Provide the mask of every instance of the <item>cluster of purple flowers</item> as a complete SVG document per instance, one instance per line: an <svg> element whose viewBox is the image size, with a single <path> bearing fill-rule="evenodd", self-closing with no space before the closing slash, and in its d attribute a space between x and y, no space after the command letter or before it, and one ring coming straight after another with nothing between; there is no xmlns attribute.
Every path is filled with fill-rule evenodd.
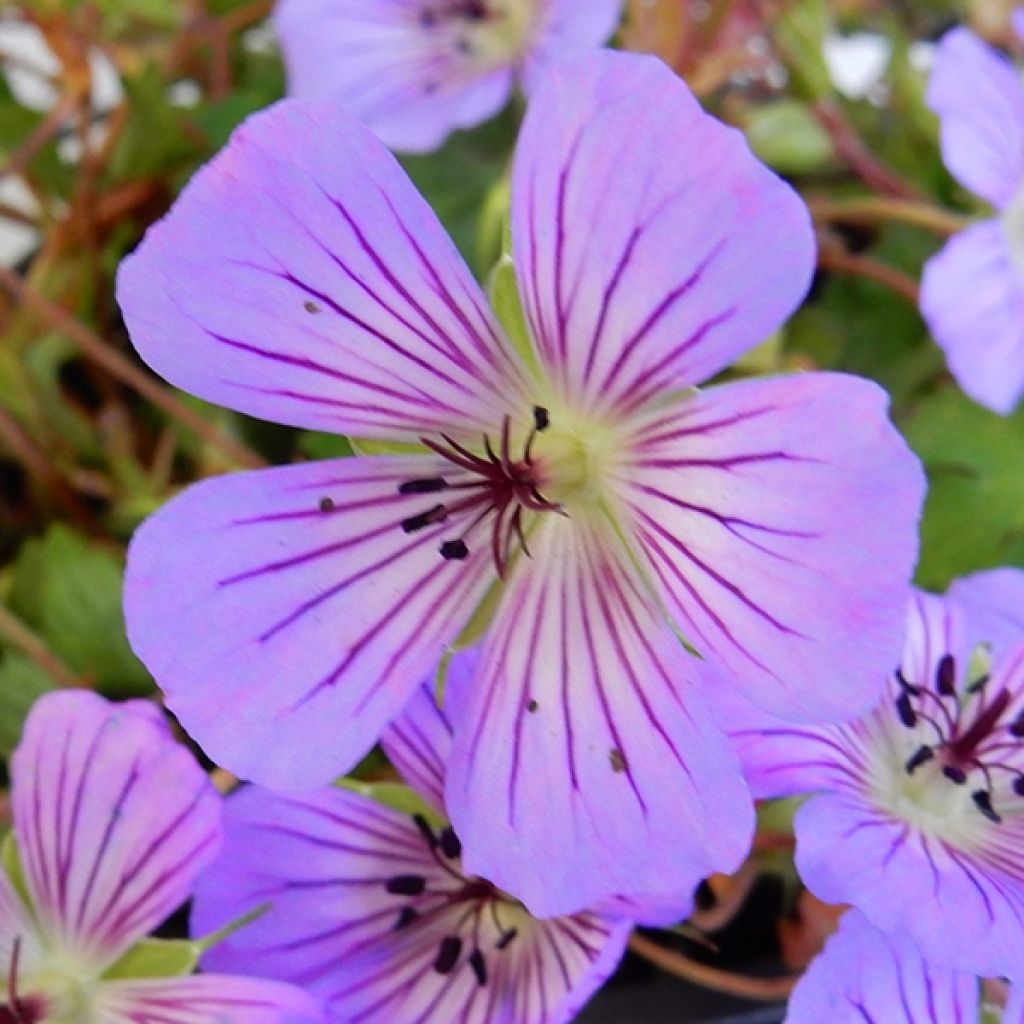
<svg viewBox="0 0 1024 1024"><path fill-rule="evenodd" d="M146 705L113 708L86 694L49 697L34 710L13 766L15 846L0 879L0 1024L303 1024L564 1024L618 964L632 925L677 922L709 872L736 870L751 846L755 798L815 793L797 815L798 868L820 898L855 907L795 993L789 1021L977 1021L980 977L1024 979L1024 575L1008 570L961 580L946 599L911 591L924 474L887 416L885 393L863 379L820 373L701 386L774 331L804 298L815 264L813 231L799 196L753 157L740 133L704 113L685 85L656 59L601 50L621 6L608 0L285 0L276 15L296 97L248 120L121 268L118 296L136 349L158 373L195 395L267 420L359 438L367 455L222 477L193 486L147 521L132 542L125 593L130 637L181 724L211 758L251 783L222 805L202 771ZM950 169L1003 212L951 242L926 276L924 308L967 391L1006 411L1024 388L1024 89L1003 59L960 30L943 42L931 91ZM530 96L511 175L510 248L488 298L386 147L425 150L501 108L517 80ZM195 931L207 935L261 913L214 944L189 946L211 974L147 970L155 950L137 942L190 894ZM365 790L335 783L379 742L408 786ZM985 303L992 359L979 359L963 288ZM1024 988L1016 988L1004 1021L1024 1020Z"/></svg>

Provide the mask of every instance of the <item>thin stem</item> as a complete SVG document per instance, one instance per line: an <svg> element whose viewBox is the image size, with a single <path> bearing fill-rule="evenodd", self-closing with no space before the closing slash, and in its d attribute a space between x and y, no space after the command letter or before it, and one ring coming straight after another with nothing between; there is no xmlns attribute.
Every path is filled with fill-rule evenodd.
<svg viewBox="0 0 1024 1024"><path fill-rule="evenodd" d="M945 237L962 231L973 223L972 219L951 212L926 202L877 196L837 200L811 197L807 202L815 221L850 223L878 223L899 222L921 227Z"/></svg>
<svg viewBox="0 0 1024 1024"><path fill-rule="evenodd" d="M73 672L56 653L51 650L41 638L4 606L0 603L0 637L22 652L36 665L63 687L74 688L84 688L88 684Z"/></svg>
<svg viewBox="0 0 1024 1024"><path fill-rule="evenodd" d="M249 468L257 468L267 465L262 457L241 442L224 434L191 408L70 314L66 309L35 291L18 275L5 268L0 268L0 286L53 327L76 343L84 356L102 368L113 377L134 390L238 465Z"/></svg>
<svg viewBox="0 0 1024 1024"><path fill-rule="evenodd" d="M739 975L700 963L667 949L635 932L628 943L632 952L667 972L699 986L747 1000L769 1002L783 1001L790 995L799 977L795 976L767 979Z"/></svg>
<svg viewBox="0 0 1024 1024"><path fill-rule="evenodd" d="M920 292L918 283L911 277L893 268L865 256L852 254L833 248L824 248L819 252L818 265L823 269L849 274L871 280L883 285L913 304L918 305Z"/></svg>

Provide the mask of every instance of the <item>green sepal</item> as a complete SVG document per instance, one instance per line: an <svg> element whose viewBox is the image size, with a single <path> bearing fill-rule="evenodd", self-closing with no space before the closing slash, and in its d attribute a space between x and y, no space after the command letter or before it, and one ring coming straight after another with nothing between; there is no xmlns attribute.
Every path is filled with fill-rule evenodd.
<svg viewBox="0 0 1024 1024"><path fill-rule="evenodd" d="M422 455L427 453L428 449L421 444L373 439L349 438L349 442L354 453L361 456L388 455Z"/></svg>
<svg viewBox="0 0 1024 1024"><path fill-rule="evenodd" d="M343 777L336 783L339 787L363 796L391 809L410 816L421 815L433 824L439 827L445 826L447 822L439 812L408 786L402 783L384 782L364 782Z"/></svg>
<svg viewBox="0 0 1024 1024"><path fill-rule="evenodd" d="M492 269L488 282L488 292L492 308L515 350L538 379L542 377L521 303L515 267L510 255L506 252Z"/></svg>
<svg viewBox="0 0 1024 1024"><path fill-rule="evenodd" d="M5 835L0 846L0 865L20 898L26 907L31 907L32 903L29 893L27 881L17 847L17 840L13 830Z"/></svg>
<svg viewBox="0 0 1024 1024"><path fill-rule="evenodd" d="M194 972L203 949L199 943L188 940L165 940L146 938L131 949L104 974L104 980L150 978L167 978L188 976Z"/></svg>

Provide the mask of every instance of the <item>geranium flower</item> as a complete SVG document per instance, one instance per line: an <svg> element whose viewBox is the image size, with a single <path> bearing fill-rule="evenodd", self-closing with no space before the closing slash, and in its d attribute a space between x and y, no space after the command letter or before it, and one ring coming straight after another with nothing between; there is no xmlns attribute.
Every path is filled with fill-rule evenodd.
<svg viewBox="0 0 1024 1024"><path fill-rule="evenodd" d="M512 237L524 317L509 337L432 213L376 138L337 107L285 102L249 122L122 267L118 293L135 346L154 369L193 393L278 422L416 445L400 452L228 476L191 487L142 526L131 547L125 599L130 637L178 717L217 762L272 788L312 787L338 777L362 757L471 620L480 646L471 681L453 678L448 699L458 735L446 803L466 848L466 868L515 893L539 916L567 914L616 894L688 900L693 884L711 870L734 868L748 850L753 812L733 754L690 682L699 663L680 645L680 633L737 686L778 713L827 720L869 708L898 652L923 483L919 466L885 416L886 396L872 382L816 373L691 390L771 331L802 297L814 262L808 215L796 195L751 155L741 135L704 114L683 83L656 59L603 52L547 77L527 114L513 177ZM835 663L848 666L841 686L830 682Z"/></svg>
<svg viewBox="0 0 1024 1024"><path fill-rule="evenodd" d="M221 800L192 756L172 739L157 708L142 701L115 706L88 692L62 692L43 697L32 710L11 763L13 830L21 867L15 878L0 870L0 1023L14 1024L317 1024L323 1013L311 997L291 986L248 978L217 975L173 977L133 976L146 971L146 955L130 964L133 948L188 898L195 876L214 858L221 843Z"/></svg>
<svg viewBox="0 0 1024 1024"><path fill-rule="evenodd" d="M755 793L763 798L817 792L796 816L797 867L805 883L822 900L856 905L878 928L913 940L929 961L982 976L1024 979L1024 944L1020 943L1024 903L1024 631L1008 650L1005 617L989 630L984 613L998 607L999 598L1021 586L1007 587L1006 571L974 575L953 589L954 598L919 594L911 606L903 664L890 680L888 697L863 720L839 726L804 728L772 719L732 698L721 709L746 765ZM991 635L999 637L991 673L971 661L972 644ZM960 593L969 597L968 611L957 603Z"/></svg>
<svg viewBox="0 0 1024 1024"><path fill-rule="evenodd" d="M998 413L1011 413L1024 391L1024 82L1013 64L966 29L960 27L948 33L940 43L927 96L929 106L940 116L943 160L960 184L993 204L998 215L955 235L925 269L922 284L921 309L935 338L944 351L951 371L968 396Z"/></svg>
<svg viewBox="0 0 1024 1024"><path fill-rule="evenodd" d="M294 981L324 998L331 1021L348 1024L565 1024L618 965L632 925L589 913L538 922L520 903L485 880L468 874L461 863L461 844L444 811L445 776L452 746L451 727L426 688L384 738L385 749L424 803L406 813L336 786L289 798L250 785L228 800L227 843L223 854L198 882L192 925L202 932L218 928L269 901L273 909L211 951L204 962L214 970L243 972Z"/></svg>
<svg viewBox="0 0 1024 1024"><path fill-rule="evenodd" d="M976 976L927 963L911 940L878 931L859 912L852 910L844 915L839 928L797 986L791 998L784 1024L969 1024L982 1024L982 994ZM1024 1023L1024 988L1016 987L1001 1018L1003 1024ZM996 1016L983 1018L995 1024Z"/></svg>
<svg viewBox="0 0 1024 1024"><path fill-rule="evenodd" d="M436 150L453 130L475 126L496 114L507 103L517 79L529 88L549 64L581 51L597 48L611 36L621 16L622 0L373 0L281 0L275 11L275 24L287 66L289 91L294 97L339 102L369 126L386 145L400 151L417 152Z"/></svg>

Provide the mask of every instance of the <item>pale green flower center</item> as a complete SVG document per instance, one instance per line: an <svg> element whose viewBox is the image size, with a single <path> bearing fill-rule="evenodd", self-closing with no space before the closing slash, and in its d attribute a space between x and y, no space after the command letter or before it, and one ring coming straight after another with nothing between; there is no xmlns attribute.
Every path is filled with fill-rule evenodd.
<svg viewBox="0 0 1024 1024"><path fill-rule="evenodd" d="M68 955L51 950L36 968L23 974L17 981L20 995L38 998L45 1007L44 1024L101 1024L96 1002L99 981L95 965L88 965Z"/></svg>
<svg viewBox="0 0 1024 1024"><path fill-rule="evenodd" d="M442 27L452 34L454 44L465 56L485 70L517 61L526 51L535 31L538 15L538 4L533 0L441 0L428 8L424 15L425 24Z"/></svg>

